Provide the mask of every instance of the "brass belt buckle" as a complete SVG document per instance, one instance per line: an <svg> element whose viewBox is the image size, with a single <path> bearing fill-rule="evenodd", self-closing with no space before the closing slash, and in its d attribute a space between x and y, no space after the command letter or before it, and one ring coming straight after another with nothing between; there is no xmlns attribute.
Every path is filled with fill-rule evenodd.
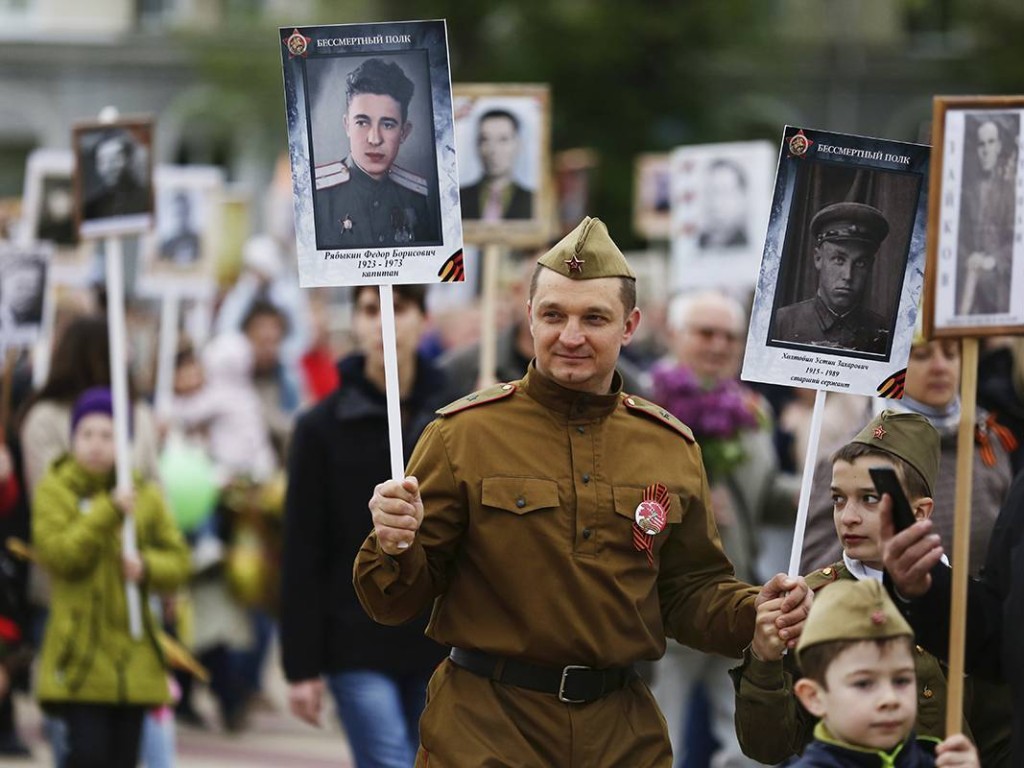
<svg viewBox="0 0 1024 768"><path fill-rule="evenodd" d="M565 696L565 690L568 674L573 671L582 670L590 671L591 667L580 665L569 665L563 668L558 694L559 701L571 704L582 703L586 703L587 699L570 699Z"/></svg>

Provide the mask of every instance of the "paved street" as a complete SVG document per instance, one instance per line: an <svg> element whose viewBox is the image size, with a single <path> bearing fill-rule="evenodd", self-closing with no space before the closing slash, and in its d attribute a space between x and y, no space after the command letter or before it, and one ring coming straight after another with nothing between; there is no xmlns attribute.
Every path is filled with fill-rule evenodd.
<svg viewBox="0 0 1024 768"><path fill-rule="evenodd" d="M268 692L272 709L261 709L251 714L248 728L242 734L227 734L221 730L215 716L213 703L204 690L197 692L196 705L211 724L209 731L178 726L178 767L183 768L225 768L235 766L247 766L283 768L353 768L346 742L331 711L325 715L325 727L321 730L311 728L291 717L287 712L284 682L272 664L268 672ZM40 711L30 698L17 699L19 730L33 750L33 760L0 760L0 767L51 766L50 754L43 737Z"/></svg>

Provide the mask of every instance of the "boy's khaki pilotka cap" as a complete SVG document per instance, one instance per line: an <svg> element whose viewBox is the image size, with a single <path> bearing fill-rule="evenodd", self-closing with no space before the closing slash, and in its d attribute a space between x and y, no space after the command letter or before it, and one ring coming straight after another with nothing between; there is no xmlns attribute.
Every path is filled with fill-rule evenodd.
<svg viewBox="0 0 1024 768"><path fill-rule="evenodd" d="M859 580L839 580L818 591L797 645L797 660L799 664L801 654L806 648L827 642L840 641L874 640L905 636L913 638L913 631L891 600L881 582L871 578Z"/></svg>
<svg viewBox="0 0 1024 768"><path fill-rule="evenodd" d="M929 494L932 495L939 468L940 438L938 433L928 420L919 414L900 412L887 409L880 413L855 436L851 442L861 443L904 460L920 473L926 484Z"/></svg>
<svg viewBox="0 0 1024 768"><path fill-rule="evenodd" d="M619 249L609 235L606 225L597 218L585 217L580 224L537 261L542 265L572 279L589 279L607 277L623 277L636 279L636 275Z"/></svg>

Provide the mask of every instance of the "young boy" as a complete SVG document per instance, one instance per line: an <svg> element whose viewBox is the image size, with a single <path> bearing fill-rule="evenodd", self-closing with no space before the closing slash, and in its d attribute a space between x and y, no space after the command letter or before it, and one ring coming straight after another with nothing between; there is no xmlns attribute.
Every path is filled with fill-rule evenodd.
<svg viewBox="0 0 1024 768"><path fill-rule="evenodd" d="M929 517L933 504L931 493L938 472L940 437L930 423L920 415L886 410L875 418L850 442L834 454L832 485L835 529L844 549L843 560L808 575L807 583L815 592L835 583L860 580L882 580L881 498L868 471L871 467L889 467L895 469L917 519ZM745 755L766 763L777 763L801 752L812 737L816 719L798 704L792 685L796 672L792 657L783 658L783 648L770 630L777 615L777 601L770 601L759 607L755 636L741 666L731 672L736 688L736 725L738 739ZM923 736L944 737L946 679L937 659L918 648L914 655L917 684L917 732Z"/></svg>
<svg viewBox="0 0 1024 768"><path fill-rule="evenodd" d="M146 609L149 591L171 591L186 579L189 569L188 552L155 484L139 481L131 492L114 490L115 447L111 395L107 388L92 388L83 393L74 405L71 423L71 453L56 460L37 487L33 500L33 541L39 560L51 573L53 593L37 680L37 696L46 709L65 721L68 729L68 765L136 766L138 760L140 735L146 710L167 703L170 698L165 664L155 636L155 621ZM136 639L129 634L125 581L135 582L140 589L143 609L143 637ZM139 554L130 556L122 551L121 532L124 519L134 516Z"/></svg>
<svg viewBox="0 0 1024 768"><path fill-rule="evenodd" d="M812 742L790 768L869 768L929 768L933 766L980 766L977 754L967 737L956 733L940 743L936 737L918 737L913 733L916 711L913 632L876 579L864 579L857 581L841 581L822 593L815 601L797 647L797 661L804 673L793 688L802 705L819 719Z"/></svg>

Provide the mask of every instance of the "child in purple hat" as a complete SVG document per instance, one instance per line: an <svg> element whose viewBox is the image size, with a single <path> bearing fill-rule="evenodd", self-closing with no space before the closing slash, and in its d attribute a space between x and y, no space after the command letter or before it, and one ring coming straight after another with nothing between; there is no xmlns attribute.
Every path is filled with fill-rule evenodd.
<svg viewBox="0 0 1024 768"><path fill-rule="evenodd" d="M91 388L78 397L71 412L71 452L55 461L39 484L32 500L33 539L40 563L50 571L53 586L51 611L44 639L36 693L43 706L66 721L68 732L68 765L136 766L143 719L146 709L170 702L165 666L156 641L156 622L146 609L149 591L171 591L186 580L189 570L188 551L154 483L137 480L130 492L115 491L115 447L112 399L108 388ZM136 641L129 633L125 581L138 583L143 605L143 636ZM139 555L124 555L121 543L122 524L129 515L135 518Z"/></svg>

